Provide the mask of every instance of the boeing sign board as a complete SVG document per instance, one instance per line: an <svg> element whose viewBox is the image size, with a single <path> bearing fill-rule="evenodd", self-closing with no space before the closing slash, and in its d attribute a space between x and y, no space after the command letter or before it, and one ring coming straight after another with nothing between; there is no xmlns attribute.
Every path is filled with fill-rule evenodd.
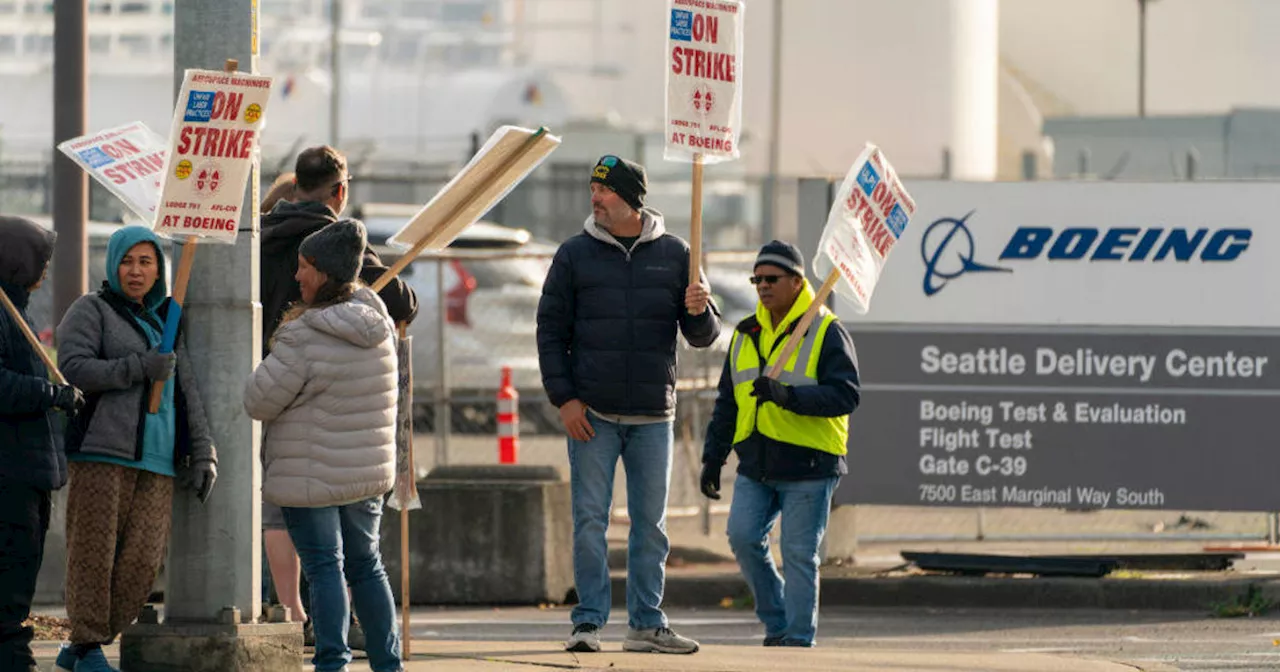
<svg viewBox="0 0 1280 672"><path fill-rule="evenodd" d="M907 228L900 242L919 253L896 257L884 267L874 307L863 316L836 305L862 356L863 398L850 430L850 473L836 493L838 503L903 505L1268 511L1276 508L1268 479L1280 470L1280 453L1272 447L1270 420L1280 399L1280 304L1260 297L1280 276L1280 246L1269 220L1280 195L1280 184L1257 183L908 182L922 226Z"/></svg>

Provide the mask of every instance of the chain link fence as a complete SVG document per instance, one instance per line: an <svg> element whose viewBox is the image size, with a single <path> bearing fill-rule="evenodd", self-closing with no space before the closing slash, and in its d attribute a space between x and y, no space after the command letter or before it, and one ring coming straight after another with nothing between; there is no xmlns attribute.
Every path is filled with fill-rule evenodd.
<svg viewBox="0 0 1280 672"><path fill-rule="evenodd" d="M423 476L435 465L450 463L495 463L498 459L496 408L503 369L510 367L512 383L519 395L520 463L558 466L567 475L567 450L558 410L549 403L541 386L536 340L536 311L542 285L555 248L534 244L532 251L455 250L417 259L402 276L418 294L420 314L408 331L412 339L415 403L415 466ZM721 336L710 348L694 349L679 337L678 355L677 408L671 496L673 512L688 516L700 510L703 500L697 485L703 439L733 327L755 307L755 293L748 280L755 251L710 251L704 264L723 323ZM616 504L625 512L625 498Z"/></svg>
<svg viewBox="0 0 1280 672"><path fill-rule="evenodd" d="M571 166L535 173L487 218L532 232L532 237L517 241L460 240L443 255L422 257L408 267L401 276L416 289L421 305L420 317L412 326L415 387L415 463L422 477L436 464L498 462L496 400L504 366L509 366L520 397L520 463L557 466L567 476L567 452L558 413L542 393L535 338L537 300L556 245L582 227L585 193L582 177L589 167ZM734 178L708 184L703 212L708 251L703 262L725 325L721 340L709 349L692 349L680 339L678 398L669 514L674 518L701 518L704 532L722 528L710 518L727 511L736 465L732 457L724 470L722 500L712 503L698 493L701 447L732 327L755 308L754 288L747 282L762 230L762 181ZM1185 543L1280 538L1280 519L1265 513L1172 511L1086 511L858 506L856 539L868 543L1046 540L1101 540L1148 541L1177 539ZM430 198L452 173L444 166L365 167L353 160L355 203L421 204ZM38 215L50 211L51 178L46 162L21 163L0 161L0 213ZM688 182L675 178L653 180L650 200L668 215L668 228L680 235L688 235ZM90 182L90 218L99 222L120 222L121 206L106 190ZM34 295L32 313L44 338L51 337L51 292ZM100 284L106 232L90 235L91 288ZM619 469L614 517L625 520L625 480ZM266 163L262 174L266 184L286 166ZM371 223L364 204L353 213ZM397 251L382 249L389 264Z"/></svg>

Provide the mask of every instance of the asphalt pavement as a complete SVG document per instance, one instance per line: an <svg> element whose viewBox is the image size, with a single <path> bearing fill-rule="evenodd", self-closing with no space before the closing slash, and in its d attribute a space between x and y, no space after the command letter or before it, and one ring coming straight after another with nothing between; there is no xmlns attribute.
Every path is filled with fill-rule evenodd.
<svg viewBox="0 0 1280 672"><path fill-rule="evenodd" d="M1193 612L1035 609L1029 610L891 608L869 609L833 607L823 609L816 649L778 649L759 646L763 633L750 610L737 608L667 609L673 628L702 642L702 651L686 656L622 653L620 644L625 632L625 611L615 610L603 632L604 651L597 654L569 654L560 647L569 630L569 611L567 607L523 608L418 608L413 611L411 670L594 670L688 670L693 672L731 670L967 671L1131 672L1135 670L1209 672L1280 669L1280 618L1220 619ZM46 666L56 653L57 642L40 642L39 648ZM367 672L368 666L362 655L351 667L352 672ZM303 655L298 669L310 669Z"/></svg>

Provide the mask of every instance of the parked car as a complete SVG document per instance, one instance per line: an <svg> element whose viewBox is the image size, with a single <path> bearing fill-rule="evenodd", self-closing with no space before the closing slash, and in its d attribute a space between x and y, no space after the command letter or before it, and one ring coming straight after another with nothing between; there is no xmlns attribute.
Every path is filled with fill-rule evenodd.
<svg viewBox="0 0 1280 672"><path fill-rule="evenodd" d="M413 341L413 369L415 396L415 422L424 428L434 427L434 404L440 393L441 355L447 358L449 396L453 410L451 417L454 431L495 432L494 412L503 366L511 367L513 384L521 396L522 431L559 431L558 415L546 400L541 384L536 345L536 310L541 291L556 245L534 239L527 230L482 221L469 226L450 245L443 260L430 254L421 256L403 270L399 276L416 291L419 302L419 316L407 330ZM352 212L367 225L370 241L389 266L404 252L385 244L421 207L414 204L363 204ZM438 349L440 322L444 322L446 347L443 354ZM440 284L439 264L443 264L443 288Z"/></svg>

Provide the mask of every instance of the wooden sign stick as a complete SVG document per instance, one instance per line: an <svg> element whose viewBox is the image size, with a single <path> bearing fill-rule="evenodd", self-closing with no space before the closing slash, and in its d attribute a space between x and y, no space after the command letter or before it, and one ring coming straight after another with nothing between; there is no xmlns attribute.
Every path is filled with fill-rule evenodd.
<svg viewBox="0 0 1280 672"><path fill-rule="evenodd" d="M693 156L691 212L689 284L694 285L700 282L701 278L702 252L702 203L703 181L703 156L700 152Z"/></svg>
<svg viewBox="0 0 1280 672"><path fill-rule="evenodd" d="M435 242L443 231L447 231L455 219L478 199L482 193L491 188L501 169L500 165L474 190L443 219L437 227L423 236L409 251L404 254L381 276L370 286L375 292L379 292L397 275L412 262L429 246ZM533 135L529 137L510 159L508 165L516 163L532 150L548 131L545 127L540 127Z"/></svg>
<svg viewBox="0 0 1280 672"><path fill-rule="evenodd" d="M4 290L0 288L0 301L20 329L26 339L45 365L57 384L66 386L68 383L37 337L23 318Z"/></svg>
<svg viewBox="0 0 1280 672"><path fill-rule="evenodd" d="M839 279L840 275L838 270L833 269L819 289L811 305L801 318L795 330L789 335L776 363L772 366L767 375L770 379L777 379L782 372L786 363L804 339L804 335L826 301Z"/></svg>
<svg viewBox="0 0 1280 672"><path fill-rule="evenodd" d="M176 336L177 322L180 318L193 263L198 238L187 238L184 244L177 273L175 277L175 287L171 296L172 302L170 312L176 311L176 315L169 315L166 320L165 335L162 341L161 352L173 352L176 348ZM162 400L165 381L158 381L153 383L149 403L149 412L153 414L158 412ZM173 321L172 336L170 334L171 329L168 322Z"/></svg>
<svg viewBox="0 0 1280 672"><path fill-rule="evenodd" d="M408 661L411 657L410 604L410 564L409 541L410 532L409 523L409 508L404 500L404 491L401 489L400 524L400 552L402 605L401 606L402 660ZM408 457L407 455L409 478L416 478L413 463L412 431L410 432ZM401 321L398 325L399 336L402 341L406 338L407 324ZM408 392L412 400L412 387Z"/></svg>

